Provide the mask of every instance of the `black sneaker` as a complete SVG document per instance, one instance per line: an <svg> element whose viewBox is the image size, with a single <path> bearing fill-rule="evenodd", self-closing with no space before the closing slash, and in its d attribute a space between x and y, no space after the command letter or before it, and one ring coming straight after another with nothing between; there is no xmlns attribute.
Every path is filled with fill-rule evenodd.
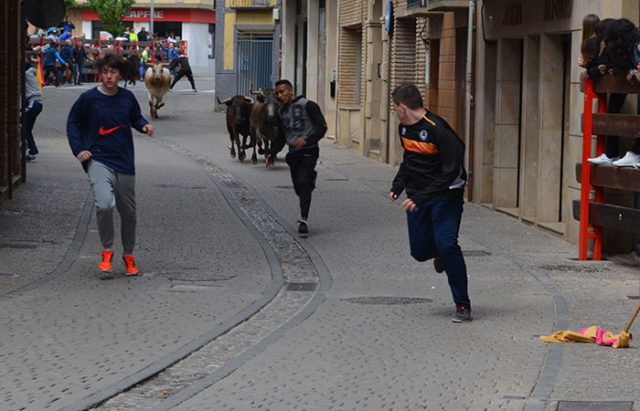
<svg viewBox="0 0 640 411"><path fill-rule="evenodd" d="M306 221L302 220L298 220L299 224L298 228L298 232L301 234L308 234L309 232L308 226Z"/></svg>
<svg viewBox="0 0 640 411"><path fill-rule="evenodd" d="M461 305L456 305L456 313L452 321L455 323L469 322L472 321L472 311L470 307L466 307Z"/></svg>
<svg viewBox="0 0 640 411"><path fill-rule="evenodd" d="M436 256L433 261L434 268L437 273L441 273L445 271L445 269L441 259L439 256Z"/></svg>

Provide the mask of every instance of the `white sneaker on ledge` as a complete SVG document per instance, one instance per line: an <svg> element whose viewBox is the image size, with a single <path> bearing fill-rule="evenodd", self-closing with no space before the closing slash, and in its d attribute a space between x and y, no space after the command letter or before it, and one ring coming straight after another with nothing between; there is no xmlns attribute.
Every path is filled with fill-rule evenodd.
<svg viewBox="0 0 640 411"><path fill-rule="evenodd" d="M603 165L611 165L615 159L611 159L604 153L599 156L590 158L587 159L588 162L592 164Z"/></svg>
<svg viewBox="0 0 640 411"><path fill-rule="evenodd" d="M613 165L619 167L631 167L635 164L640 162L640 155L634 153L630 151L628 151L625 155L625 156L618 160L612 162Z"/></svg>

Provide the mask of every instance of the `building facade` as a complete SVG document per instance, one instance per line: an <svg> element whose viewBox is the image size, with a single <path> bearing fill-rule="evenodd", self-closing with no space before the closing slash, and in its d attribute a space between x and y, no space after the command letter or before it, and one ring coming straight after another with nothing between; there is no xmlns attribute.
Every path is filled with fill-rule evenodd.
<svg viewBox="0 0 640 411"><path fill-rule="evenodd" d="M214 7L214 0L189 0L178 2L171 0L154 0L153 31L157 36L166 38L171 32L175 35L177 40L186 40L188 44L187 52L191 65L195 67L203 67L208 65L207 59L213 56L213 49L215 26L216 21ZM83 35L88 39L95 39L99 38L104 27L96 13L88 9L74 9L67 12L76 27L72 35L79 37ZM150 7L150 1L136 1L135 6L123 21L125 25L131 27L137 32L143 27L150 31L151 14ZM87 2L85 0L78 0L79 5Z"/></svg>
<svg viewBox="0 0 640 411"><path fill-rule="evenodd" d="M413 82L421 89L427 107L444 118L467 144L465 164L469 172L468 199L513 216L526 223L551 232L573 243L578 241L578 221L573 220L572 203L579 198L580 188L574 169L581 159L581 121L583 96L580 92L578 58L580 51L582 18L589 13L615 18L625 17L638 24L639 0L543 0L536 2L521 0L317 0L272 0L275 32L279 29L282 36L278 40L280 62L273 70L273 78L287 78L295 84L296 92L319 102L328 123L328 138L363 155L392 164L400 163L402 151L397 134L397 120L390 104L390 92L402 82ZM624 234L616 233L604 238L610 252L628 249L629 239ZM238 48L228 38L224 46L225 60ZM629 98L623 112L636 112L636 103ZM222 73L231 74L235 64L229 58ZM610 202L633 203L633 199L621 197ZM218 13L239 13L228 7ZM238 15L224 18L239 22ZM230 28L226 33L237 37Z"/></svg>
<svg viewBox="0 0 640 411"><path fill-rule="evenodd" d="M255 89L272 88L274 83L279 76L280 56L280 3L275 0L219 0L216 5L217 16L221 16L216 27L216 57L216 95L222 100L237 94L250 95L249 91L251 87Z"/></svg>
<svg viewBox="0 0 640 411"><path fill-rule="evenodd" d="M582 18L591 12L601 17L626 18L638 24L639 0L611 0L591 1L547 0L538 2L503 0L478 1L482 17L478 22L477 57L475 76L478 85L476 95L476 143L474 147L474 201L486 203L523 221L551 231L577 244L579 223L572 217L572 202L580 198L580 187L576 174L576 164L581 162L583 94L580 90L580 74L583 70L577 65L582 39ZM630 236L617 232L603 242L609 251L629 251ZM635 113L635 102L628 100L623 112ZM620 198L610 202L624 202L630 199Z"/></svg>
<svg viewBox="0 0 640 411"><path fill-rule="evenodd" d="M396 135L397 121L391 108L390 93L399 83L413 82L421 89L426 106L446 119L462 138L472 142L472 133L465 137L465 126L466 64L468 24L468 1L449 1L376 0L372 1L341 1L339 14L338 117L336 134L338 142L367 156L396 165L401 160L402 150Z"/></svg>

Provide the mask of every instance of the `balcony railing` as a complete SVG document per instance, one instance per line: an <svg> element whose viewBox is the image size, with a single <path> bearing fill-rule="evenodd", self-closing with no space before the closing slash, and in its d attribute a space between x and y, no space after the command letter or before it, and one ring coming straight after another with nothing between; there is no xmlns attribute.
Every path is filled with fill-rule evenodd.
<svg viewBox="0 0 640 411"><path fill-rule="evenodd" d="M275 7L275 0L226 0L226 7L231 8L261 9L267 9Z"/></svg>

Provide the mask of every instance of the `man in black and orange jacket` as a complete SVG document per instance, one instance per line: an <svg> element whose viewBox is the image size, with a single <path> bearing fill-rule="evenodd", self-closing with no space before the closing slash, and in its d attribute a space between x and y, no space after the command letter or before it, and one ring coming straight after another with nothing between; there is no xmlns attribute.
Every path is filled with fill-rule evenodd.
<svg viewBox="0 0 640 411"><path fill-rule="evenodd" d="M395 201L405 189L408 197L401 203L407 214L411 254L417 261L424 261L433 258L435 270L439 272L446 271L456 308L454 322L471 322L471 308L467 288L467 275L465 262L458 241L458 236L463 206L463 192L467 177L463 164L465 145L443 118L424 108L421 94L414 84L405 83L397 87L392 94L393 104L400 123L399 132L404 150L403 159L389 194L391 200Z"/></svg>

